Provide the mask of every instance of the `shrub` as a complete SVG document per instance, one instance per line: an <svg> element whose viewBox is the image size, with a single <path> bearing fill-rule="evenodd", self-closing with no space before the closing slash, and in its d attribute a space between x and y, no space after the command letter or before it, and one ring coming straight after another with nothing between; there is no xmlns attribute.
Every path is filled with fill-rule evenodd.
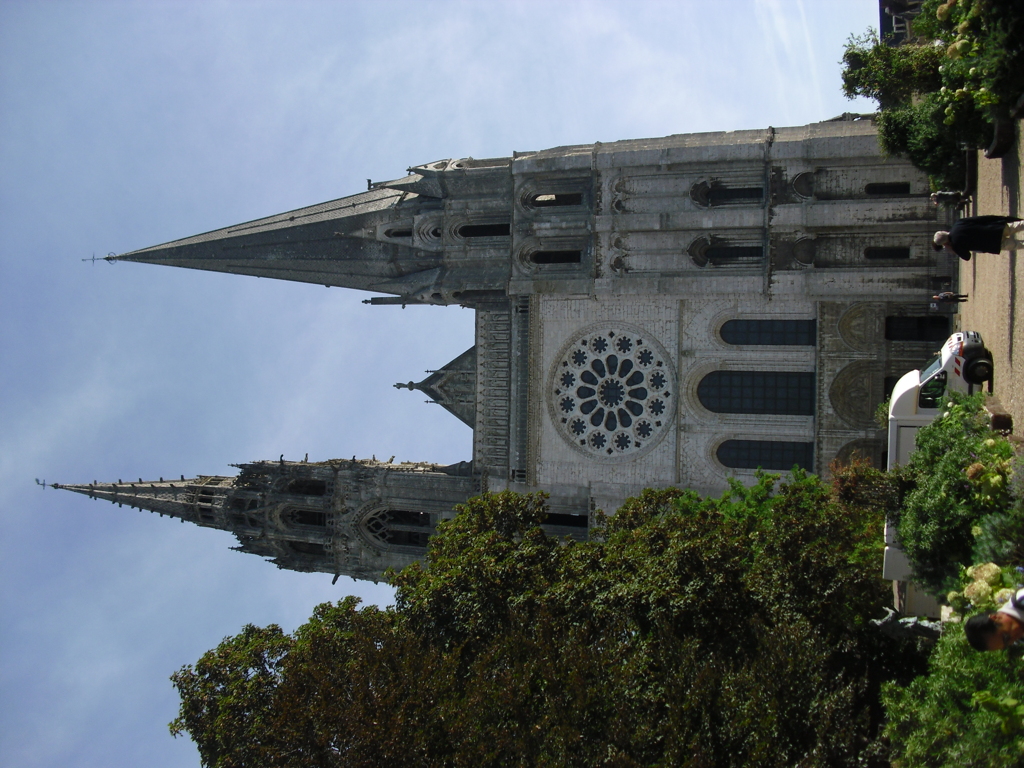
<svg viewBox="0 0 1024 768"><path fill-rule="evenodd" d="M984 516L979 520L974 533L975 539L974 562L994 561L1002 565L1020 568L1024 566L1024 460L1018 457L1014 463L1009 492L1012 502L1006 510L994 512Z"/></svg>
<svg viewBox="0 0 1024 768"><path fill-rule="evenodd" d="M947 404L948 411L917 433L917 450L911 455L908 471L916 483L894 516L901 544L913 566L917 580L934 594L942 594L957 587L960 569L972 564L975 539L972 529L987 515L1005 512L1011 504L1008 479L1012 449L1007 441L990 430L982 410L983 394L967 397L954 393Z"/></svg>
<svg viewBox="0 0 1024 768"><path fill-rule="evenodd" d="M946 624L944 632L929 660L929 672L905 687L892 684L883 689L883 700L888 720L884 734L890 743L892 764L907 768L961 768L968 766L1003 768L1024 766L1024 731L1020 730L1020 717L1015 718L1015 709L1024 699L1024 662L1019 651L980 653L969 647L960 624Z"/></svg>

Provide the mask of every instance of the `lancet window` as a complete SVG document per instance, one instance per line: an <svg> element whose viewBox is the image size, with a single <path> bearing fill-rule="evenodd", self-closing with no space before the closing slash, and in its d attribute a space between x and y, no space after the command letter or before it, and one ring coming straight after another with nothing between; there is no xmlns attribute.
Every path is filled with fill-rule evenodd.
<svg viewBox="0 0 1024 768"><path fill-rule="evenodd" d="M815 377L814 372L740 371L715 371L705 376L698 385L697 395L701 403L710 411L721 413L799 415L813 415L815 403Z"/></svg>
<svg viewBox="0 0 1024 768"><path fill-rule="evenodd" d="M383 547L412 547L422 549L426 548L429 537L434 531L429 513L397 509L383 509L373 513L364 520L363 525L365 531Z"/></svg>
<svg viewBox="0 0 1024 768"><path fill-rule="evenodd" d="M787 346L814 345L816 341L816 323L815 319L803 320L746 319L733 319L723 324L720 330L720 336L725 343L733 345L783 345Z"/></svg>
<svg viewBox="0 0 1024 768"><path fill-rule="evenodd" d="M886 316L885 337L889 341L926 342L942 342L949 336L949 321L948 317L941 315L933 315L929 316Z"/></svg>
<svg viewBox="0 0 1024 768"><path fill-rule="evenodd" d="M510 236L510 224L506 222L502 223L466 224L458 228L458 232L459 236L466 238L499 237L506 237Z"/></svg>
<svg viewBox="0 0 1024 768"><path fill-rule="evenodd" d="M813 469L814 446L813 442L800 442L757 440L726 440L718 448L715 455L725 467L736 468L775 470L789 470L796 466L808 470Z"/></svg>
<svg viewBox="0 0 1024 768"><path fill-rule="evenodd" d="M908 259L910 256L910 248L906 247L867 247L864 252L865 259L874 260Z"/></svg>

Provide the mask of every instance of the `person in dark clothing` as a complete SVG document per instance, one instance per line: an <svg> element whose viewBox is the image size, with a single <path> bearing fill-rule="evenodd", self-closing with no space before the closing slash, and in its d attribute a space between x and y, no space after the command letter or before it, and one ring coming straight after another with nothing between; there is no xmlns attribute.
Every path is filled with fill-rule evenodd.
<svg viewBox="0 0 1024 768"><path fill-rule="evenodd" d="M940 303L960 303L968 301L968 295L963 295L948 291L943 291L933 296L932 299Z"/></svg>
<svg viewBox="0 0 1024 768"><path fill-rule="evenodd" d="M938 191L930 194L930 202L935 205L940 205L960 211L970 204L972 199L970 194L957 191Z"/></svg>
<svg viewBox="0 0 1024 768"><path fill-rule="evenodd" d="M965 260L970 260L972 251L991 253L999 253L1003 250L1015 250L1024 248L1024 223L1019 218L990 215L989 216L967 217L958 220L949 231L937 231L933 238L933 248L938 251L945 249Z"/></svg>

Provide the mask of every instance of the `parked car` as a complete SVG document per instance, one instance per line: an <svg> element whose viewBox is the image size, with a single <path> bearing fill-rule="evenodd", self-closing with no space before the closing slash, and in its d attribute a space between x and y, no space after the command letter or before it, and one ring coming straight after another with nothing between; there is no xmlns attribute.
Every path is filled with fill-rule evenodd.
<svg viewBox="0 0 1024 768"><path fill-rule="evenodd" d="M937 355L920 370L913 370L901 377L894 387L890 400L888 427L888 449L887 468L891 469L898 464L905 464L914 448L917 430L935 420L942 406L942 398L949 390L972 394L993 376L992 353L985 348L981 335L974 331L956 332L948 338Z"/></svg>

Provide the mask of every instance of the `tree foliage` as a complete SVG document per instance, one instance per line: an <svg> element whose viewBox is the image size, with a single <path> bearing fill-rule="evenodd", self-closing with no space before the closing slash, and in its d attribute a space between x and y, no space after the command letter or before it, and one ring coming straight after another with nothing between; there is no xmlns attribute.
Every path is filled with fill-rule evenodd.
<svg viewBox="0 0 1024 768"><path fill-rule="evenodd" d="M851 36L846 44L841 62L843 66L842 79L844 96L851 99L860 96L873 99L884 109L908 106L916 94L938 90L942 85L940 68L945 57L944 51L932 45L911 43L898 46L881 44L873 29L859 36Z"/></svg>
<svg viewBox="0 0 1024 768"><path fill-rule="evenodd" d="M879 139L885 152L907 156L915 165L928 173L935 188L963 190L966 179L965 149L985 148L992 140L995 120L1009 117L1024 92L1024 4L994 0L926 0L914 20L911 37L898 46L887 44L872 30L848 40L842 58L843 93L849 98L864 96L879 102Z"/></svg>
<svg viewBox="0 0 1024 768"><path fill-rule="evenodd" d="M908 768L960 768L967 766L982 768L1011 768L1024 766L1024 729L1020 724L1018 708L1024 701L1024 660L1016 648L1013 653L980 653L969 647L960 624L949 624L930 658L928 674L917 678L908 686L889 685L883 695L889 721L884 734L891 744L893 763Z"/></svg>
<svg viewBox="0 0 1024 768"><path fill-rule="evenodd" d="M549 538L538 526L546 514L542 495L490 494L473 499L431 539L427 562L392 576L398 591L394 609L359 608L354 598L321 606L293 636L249 627L173 677L183 703L171 730L192 735L207 766L490 766L543 765L838 766L864 764L881 723L880 688L887 679L907 682L920 667L917 649L882 637L865 619L878 616L887 595L878 573L881 516L846 500L816 478L797 473L779 487L777 476L763 475L752 489L735 485L719 500L673 489L646 492L631 500L585 543Z"/></svg>
<svg viewBox="0 0 1024 768"><path fill-rule="evenodd" d="M983 409L983 394L967 397L952 392L942 416L919 431L907 471L914 485L891 516L897 525L901 544L913 566L916 579L936 595L958 587L960 570L972 564L979 523L999 531L1020 529L1020 505L1014 507L1010 491L1012 449L1008 442L989 428ZM1002 558L986 556L985 560Z"/></svg>

